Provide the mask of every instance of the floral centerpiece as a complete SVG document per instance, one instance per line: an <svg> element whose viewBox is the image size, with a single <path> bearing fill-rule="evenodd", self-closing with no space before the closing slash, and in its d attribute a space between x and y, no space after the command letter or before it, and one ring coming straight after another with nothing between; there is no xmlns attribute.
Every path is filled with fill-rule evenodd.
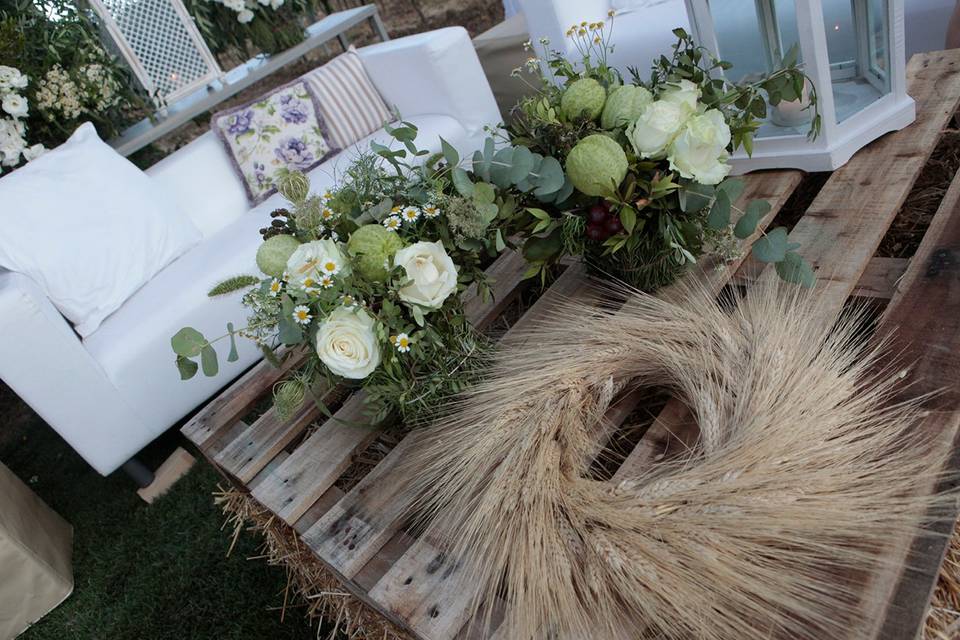
<svg viewBox="0 0 960 640"><path fill-rule="evenodd" d="M619 278L646 291L670 283L707 252L730 258L739 252L738 239L751 238L770 206L764 201L752 201L741 211L733 205L745 187L741 180L729 178L728 156L740 146L750 153L753 136L766 114L767 105L797 99L805 90L805 74L797 67L795 50L788 53L778 71L747 84L735 85L721 77L730 64L715 59L679 28L671 59L661 55L647 80L634 69L629 83L606 60L612 48L607 22L575 24L568 32L582 54L582 65L574 66L542 40L545 55L529 59L526 72L540 74L535 93L519 102L507 131L509 142L564 160L566 174L575 189L570 198L551 207L526 209L515 222L524 241L524 252L536 273L568 254L584 256L590 268ZM778 228L763 234L754 245L754 257L775 265L783 279L810 285L813 281L812 269L787 241L786 229ZM816 135L820 120L818 112L813 118L810 135ZM811 95L811 108L816 109L816 93ZM524 69L515 69L514 76L525 76Z"/></svg>
<svg viewBox="0 0 960 640"><path fill-rule="evenodd" d="M377 421L396 409L409 424L427 416L443 399L475 380L484 366L487 340L468 323L460 294L472 285L482 297L489 295L489 283L483 268L507 247L500 225L533 199L554 200L566 183L559 161L530 153L494 152L492 138L470 163L462 162L456 149L441 139L443 153L431 155L413 144L418 130L409 122L387 130L400 145L398 149L374 143L370 152L360 155L341 176L338 185L321 195L312 194L307 177L290 171L279 180L278 189L291 205L273 211L271 225L261 230L264 240L257 253L257 263L264 277L241 276L215 286L211 296L247 289L242 301L252 312L245 327L237 329L228 324L226 335L210 341L193 328L184 328L171 339L182 378L191 378L201 367L207 376L218 373L215 341L228 338L231 344L229 359L236 359L235 335L253 339L270 359L278 345L308 348L313 355L303 369L275 389L275 405L284 414L296 409L321 383L326 389L340 383L359 383ZM497 184L484 179L496 173Z"/></svg>

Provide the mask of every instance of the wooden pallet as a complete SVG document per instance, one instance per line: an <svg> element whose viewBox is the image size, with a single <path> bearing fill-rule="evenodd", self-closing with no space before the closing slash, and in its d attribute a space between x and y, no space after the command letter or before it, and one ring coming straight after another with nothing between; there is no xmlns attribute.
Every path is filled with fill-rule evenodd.
<svg viewBox="0 0 960 640"><path fill-rule="evenodd" d="M300 533L303 543L343 581L343 586L391 621L423 640L467 638L470 593L445 588L458 566L427 540L413 537L403 529L406 503L395 494L397 465L411 444L406 438L345 492L336 485L339 478L383 431L365 421L362 392L345 399L332 418L324 420L310 401L289 420L280 420L271 409L249 425L240 420L285 372L303 362L304 354L290 353L279 370L265 363L256 366L197 414L182 431L230 480ZM945 446L951 446L960 420L960 178L955 178L916 256L911 261L874 257L874 253L937 143L960 99L960 52L941 52L914 57L908 68L910 91L918 106L917 123L868 146L832 175L789 235L817 270L819 295L836 311L853 296L889 301L882 324L897 328L900 345L916 363L910 374L916 392L950 386L921 427L944 438ZM879 603L869 637L901 640L914 637L920 629L945 548L944 544L927 544L907 569L874 576L865 587ZM679 401L669 401L615 474L617 482L678 452L697 439L697 427ZM468 292L466 306L469 319L481 329L490 325L519 292L524 265L518 254L505 253L488 270L495 280L493 300L484 301ZM588 290L582 268L572 264L503 337L504 341L517 340L518 329L544 315L560 299L582 295ZM802 180L800 171L751 173L743 199L766 198L773 207L761 225L768 224ZM758 266L736 262L696 272L716 292L732 281L749 286ZM617 425L642 401L639 393L623 397L607 416ZM906 557L911 540L892 541L890 553Z"/></svg>

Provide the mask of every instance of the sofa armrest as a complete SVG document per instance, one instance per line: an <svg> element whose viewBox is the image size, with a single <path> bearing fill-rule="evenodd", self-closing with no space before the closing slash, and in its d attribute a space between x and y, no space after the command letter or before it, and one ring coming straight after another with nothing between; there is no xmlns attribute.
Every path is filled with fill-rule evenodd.
<svg viewBox="0 0 960 640"><path fill-rule="evenodd" d="M103 475L110 473L155 437L127 405L69 325L33 281L20 274L0 270L0 377L78 452L92 466Z"/></svg>
<svg viewBox="0 0 960 640"><path fill-rule="evenodd" d="M358 50L369 76L389 106L396 106L402 117L436 114L451 116L462 124L472 139L482 137L484 125L496 126L502 122L502 118L467 31L461 27L449 27L372 45Z"/></svg>

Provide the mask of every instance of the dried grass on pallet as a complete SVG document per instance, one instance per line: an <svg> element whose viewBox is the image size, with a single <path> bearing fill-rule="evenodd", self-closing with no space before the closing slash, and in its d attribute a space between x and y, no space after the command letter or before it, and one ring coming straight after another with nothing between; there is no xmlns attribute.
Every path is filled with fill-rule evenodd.
<svg viewBox="0 0 960 640"><path fill-rule="evenodd" d="M811 295L766 279L742 297L718 303L708 291L690 288L669 301L626 291L624 310L604 313L581 302L568 302L516 344L501 350L489 379L465 396L451 415L419 433L420 444L410 462L411 491L430 525L430 540L451 540L448 551L461 563L449 590L467 589L476 594L468 616L480 610L481 603L503 600L510 615L501 629L511 640L526 640L556 633L559 637L730 640L759 637L798 640L865 637L873 602L863 602L860 585L867 575L900 562L882 549L901 536L931 535L922 520L930 507L944 507L953 497L926 497L938 480L949 450L917 430L918 404L890 401L903 388L898 376L876 372L881 350L863 344L860 317L838 318ZM666 385L690 407L700 426L701 439L680 459L649 466L620 484L598 482L583 473L590 465L594 437L613 398L627 384Z"/></svg>
<svg viewBox="0 0 960 640"><path fill-rule="evenodd" d="M245 529L263 537L263 557L270 565L284 566L288 576L281 618L294 606L306 606L306 616L318 625L318 636L331 640L337 639L362 640L410 640L410 636L400 630L343 588L342 584L300 540L296 531L250 497L248 493L233 489L221 489L214 497L226 517L225 527L233 527L233 542L230 547L232 551L237 538Z"/></svg>
<svg viewBox="0 0 960 640"><path fill-rule="evenodd" d="M941 568L938 583L929 609L924 632L924 640L957 640L960 636L960 521L954 529L944 562Z"/></svg>

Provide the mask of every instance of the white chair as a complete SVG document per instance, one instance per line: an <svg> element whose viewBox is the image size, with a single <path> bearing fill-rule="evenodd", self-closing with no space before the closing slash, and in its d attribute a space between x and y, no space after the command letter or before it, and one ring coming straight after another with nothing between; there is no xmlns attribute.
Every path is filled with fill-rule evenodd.
<svg viewBox="0 0 960 640"><path fill-rule="evenodd" d="M203 241L173 262L125 301L95 332L81 340L36 284L21 274L0 270L0 377L102 475L109 474L259 359L259 351L247 341L239 341L239 361L230 364L221 359L221 374L210 379L200 375L186 383L178 379L169 338L183 326L194 326L210 337L222 334L227 321L242 327L247 316L237 294L212 300L205 295L212 285L234 274L257 274L254 257L261 240L258 230L270 223L269 213L284 202L278 194L251 209L225 151L209 131L145 172L173 195L203 233ZM457 26L377 44L358 50L372 80L386 102L419 128L418 146L439 152L441 136L459 149L463 157L478 147L485 136L483 125L499 123L501 117L466 31ZM371 138L389 142L381 130L310 172L313 191L321 192L333 184L335 169L360 148L368 149Z"/></svg>

